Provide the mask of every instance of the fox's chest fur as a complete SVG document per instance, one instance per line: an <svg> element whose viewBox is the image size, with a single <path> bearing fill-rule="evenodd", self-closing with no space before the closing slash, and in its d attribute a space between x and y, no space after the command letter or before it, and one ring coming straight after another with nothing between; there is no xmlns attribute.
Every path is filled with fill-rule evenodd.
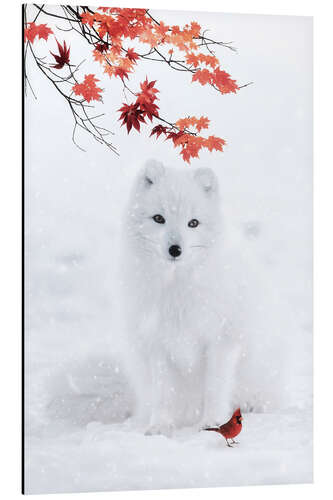
<svg viewBox="0 0 333 500"><path fill-rule="evenodd" d="M156 269L152 268L149 274L136 271L135 281L131 282L132 313L128 318L130 325L131 336L132 342L145 352L155 352L162 349L174 364L186 369L196 366L204 355L208 343L220 341L226 333L226 318L221 315L221 299L218 287L213 285L216 276L210 276L214 271L209 265L196 269L180 268Z"/></svg>

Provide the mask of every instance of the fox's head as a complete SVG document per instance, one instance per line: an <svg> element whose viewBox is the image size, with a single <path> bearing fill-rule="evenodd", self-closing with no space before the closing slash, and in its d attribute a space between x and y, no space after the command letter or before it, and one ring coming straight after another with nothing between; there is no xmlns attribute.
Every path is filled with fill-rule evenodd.
<svg viewBox="0 0 333 500"><path fill-rule="evenodd" d="M212 170L208 168L188 169L165 168L161 163L150 161L140 172L136 180L128 212L128 228L138 254L170 265L184 265L188 262L203 262L209 253L209 249L214 247L219 234L220 226L220 216L217 178Z"/></svg>

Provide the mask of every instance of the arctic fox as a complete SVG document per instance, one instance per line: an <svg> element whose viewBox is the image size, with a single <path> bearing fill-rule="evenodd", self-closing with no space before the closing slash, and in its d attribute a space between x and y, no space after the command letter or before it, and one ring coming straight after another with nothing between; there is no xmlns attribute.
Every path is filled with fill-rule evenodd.
<svg viewBox="0 0 333 500"><path fill-rule="evenodd" d="M157 162L151 162L138 173L122 224L124 231L124 244L119 248L121 260L114 258L114 265L118 267L112 299L113 331L110 348L75 363L60 372L48 378L46 392L55 396L48 408L53 418L69 418L73 422L87 422L91 420L106 422L122 422L126 427L143 429L149 433L169 434L172 428L192 425L198 428L219 425L228 420L234 409L241 406L242 411L276 411L284 408L286 393L294 406L299 394L299 382L295 379L293 396L291 381L298 355L302 359L302 330L297 331L279 300L284 297L283 289L270 279L260 258L256 265L235 228L231 217L223 219L217 177L210 168L167 168ZM294 356L291 364L286 358L289 352ZM258 285L258 276L265 282ZM127 325L122 325L121 318L126 320Z"/></svg>
<svg viewBox="0 0 333 500"><path fill-rule="evenodd" d="M199 422L203 425L223 422L229 415L233 387L235 364L238 356L239 346L233 335L229 319L220 312L224 309L220 291L222 257L221 253L222 221L220 210L218 182L214 172L207 167L194 170L167 168L160 163L151 160L137 176L126 214L125 228L126 248L124 270L127 275L125 313L127 317L128 351L137 397L137 416L148 425L148 433L167 433L174 427L189 425Z"/></svg>

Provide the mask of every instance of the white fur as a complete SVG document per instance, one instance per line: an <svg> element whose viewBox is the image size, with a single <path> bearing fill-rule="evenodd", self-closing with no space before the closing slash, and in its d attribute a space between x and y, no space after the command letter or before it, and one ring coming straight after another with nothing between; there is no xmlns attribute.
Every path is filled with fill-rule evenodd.
<svg viewBox="0 0 333 500"><path fill-rule="evenodd" d="M249 347L255 343L243 340L247 333L241 320L243 299L238 290L238 284L228 286L230 272L224 254L222 217L217 178L211 169L166 168L158 162L149 162L138 175L130 198L125 221L125 241L122 266L125 304L124 311L127 322L127 355L137 396L136 416L148 426L148 432L167 432L174 427L196 424L201 425L221 424L230 417L231 406L248 403L254 404L254 394L260 391L260 380L266 377L262 371L249 387L246 374L254 368L245 364L256 358ZM182 249L181 257L174 260L167 251L171 245L179 245ZM166 219L165 224L158 224L152 218L159 213ZM196 219L201 223L195 228L187 227L190 219Z"/></svg>
<svg viewBox="0 0 333 500"><path fill-rule="evenodd" d="M140 173L135 183L129 205L125 223L127 244L124 265L127 279L125 312L128 318L129 350L137 393L138 413L149 425L152 432L165 432L169 428L198 422L209 423L219 422L228 416L230 408L230 397L236 353L235 344L228 329L228 320L220 314L221 307L219 290L220 274L220 259L216 251L220 247L221 219L217 180L211 169L201 169L190 171L166 168L155 162L150 162ZM175 260L168 252L169 246L178 244L182 249L182 255ZM163 215L167 223L159 225L151 218L157 214ZM196 228L187 227L190 219L198 219L200 223Z"/></svg>

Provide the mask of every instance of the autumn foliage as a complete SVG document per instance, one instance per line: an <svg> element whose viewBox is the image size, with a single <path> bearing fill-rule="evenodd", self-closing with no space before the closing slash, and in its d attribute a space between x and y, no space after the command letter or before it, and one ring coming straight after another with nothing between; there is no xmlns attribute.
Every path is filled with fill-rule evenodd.
<svg viewBox="0 0 333 500"><path fill-rule="evenodd" d="M24 31L24 41L28 41L32 43L33 43L37 35L39 39L42 39L47 40L50 34L54 32L45 24L36 25L34 22L30 22L32 23L27 23L27 25Z"/></svg>
<svg viewBox="0 0 333 500"><path fill-rule="evenodd" d="M96 86L96 82L99 81L93 74L85 75L84 81L81 84L77 83L73 86L73 90L76 95L80 95L88 102L95 100L99 100L101 97L100 92L102 92L102 89Z"/></svg>
<svg viewBox="0 0 333 500"><path fill-rule="evenodd" d="M51 51L50 54L54 57L57 64L53 65L52 67L56 69L61 69L65 66L63 65L69 64L70 50L70 48L66 46L66 41L64 41L63 47L57 40L57 43L59 54L53 54Z"/></svg>
<svg viewBox="0 0 333 500"><path fill-rule="evenodd" d="M87 125L86 120L76 110L78 106L87 114L86 102L101 101L103 90L95 84L100 80L93 73L80 78L75 74L79 66L70 60L70 48L66 42L60 43L57 39L58 54L46 51L54 59L53 63L45 64L44 60L35 55L33 45L40 39L47 41L54 32L45 24L36 24L38 15L60 17L69 22L70 27L82 35L88 43L87 51L100 66L103 73L112 79L119 79L123 87L126 102L120 101L118 106L119 120L126 128L128 135L134 129L138 132L149 126L149 137L163 138L173 144L186 162L198 157L200 151L204 148L210 151L222 151L226 140L212 135L204 137L200 134L210 126L210 120L205 116L190 116L173 120L161 114L163 99L159 100L158 82L148 77L135 89L130 87L131 77L141 60L152 60L167 64L171 70L177 70L191 76L191 82L211 87L221 94L236 93L240 87L222 67L212 48L216 45L233 49L227 44L206 38L203 29L195 20L184 26L168 25L161 20L155 19L147 9L100 7L95 10L85 7L62 7L64 15L60 16L47 11L45 6L36 7L40 9L34 21L25 23L24 38L30 49L38 66L54 83L56 87L67 99L73 113L75 124L91 132L96 139L109 145L93 120ZM70 95L59 89L53 74L57 72L65 80L60 71L67 68L69 72L66 83L72 82ZM92 133L88 125L92 127Z"/></svg>

